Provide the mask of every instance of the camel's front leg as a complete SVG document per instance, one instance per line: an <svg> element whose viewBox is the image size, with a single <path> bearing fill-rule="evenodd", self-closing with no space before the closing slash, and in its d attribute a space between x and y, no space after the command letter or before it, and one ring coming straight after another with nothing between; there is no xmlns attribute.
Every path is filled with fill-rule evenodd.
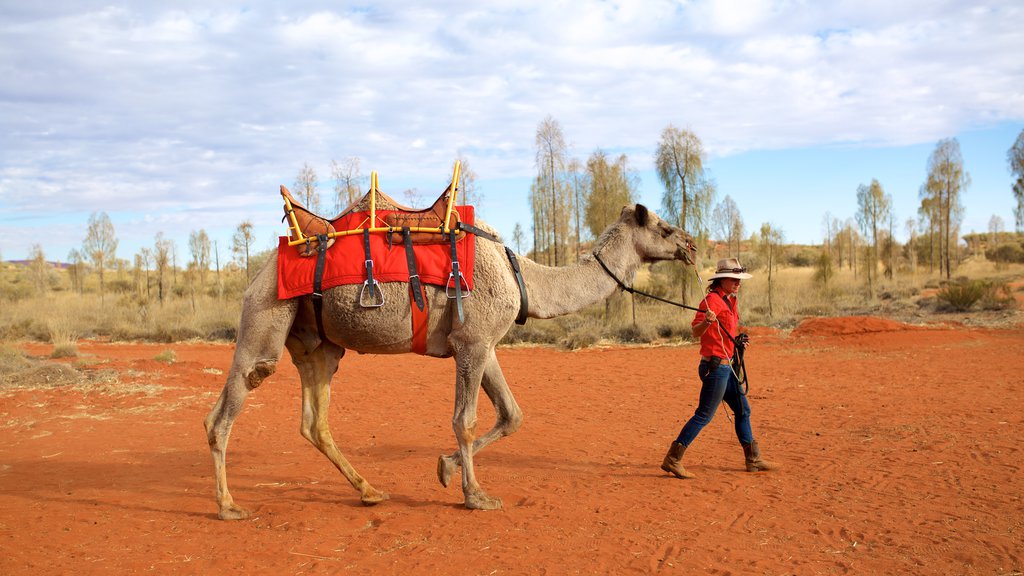
<svg viewBox="0 0 1024 576"><path fill-rule="evenodd" d="M490 497L485 493L476 480L473 462L474 442L476 438L477 403L481 381L487 362L488 355L486 350L479 354L468 351L461 354L456 353L456 388L453 427L459 448L458 452L462 467L462 484L465 506L471 509L499 509L502 505L500 499Z"/></svg>
<svg viewBox="0 0 1024 576"><path fill-rule="evenodd" d="M236 505L228 489L226 466L226 455L231 429L250 391L256 388L275 371L289 328L296 314L297 306L294 301L279 301L276 297L276 269L271 260L257 275L246 291L235 351L227 380L217 402L203 422L215 468L216 494L220 518L227 520L248 518L249 512Z"/></svg>
<svg viewBox="0 0 1024 576"><path fill-rule="evenodd" d="M523 414L514 397L505 379L493 349L490 349L482 377L482 386L494 406L496 414L496 421L493 427L485 434L474 441L472 447L473 454L479 453L482 449L498 439L512 434L521 426L523 419ZM438 478L442 485L447 487L453 474L461 464L462 461L459 450L449 455L443 455L438 458L437 471Z"/></svg>
<svg viewBox="0 0 1024 576"><path fill-rule="evenodd" d="M376 504L388 498L387 494L377 490L354 469L337 447L330 431L328 419L330 399L330 382L346 350L329 342L323 342L312 351L307 351L305 346L298 338L289 338L286 343L295 365L299 371L302 387L302 413L301 434L328 458L360 494L360 501L366 505Z"/></svg>

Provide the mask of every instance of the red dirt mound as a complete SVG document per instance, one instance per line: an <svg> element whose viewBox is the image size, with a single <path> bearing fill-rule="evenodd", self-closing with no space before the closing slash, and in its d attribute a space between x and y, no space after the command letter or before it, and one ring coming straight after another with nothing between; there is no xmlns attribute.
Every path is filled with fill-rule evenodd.
<svg viewBox="0 0 1024 576"><path fill-rule="evenodd" d="M873 317L829 317L827 318L810 318L805 320L792 332L792 336L832 336L912 330L917 330L921 327L881 318Z"/></svg>

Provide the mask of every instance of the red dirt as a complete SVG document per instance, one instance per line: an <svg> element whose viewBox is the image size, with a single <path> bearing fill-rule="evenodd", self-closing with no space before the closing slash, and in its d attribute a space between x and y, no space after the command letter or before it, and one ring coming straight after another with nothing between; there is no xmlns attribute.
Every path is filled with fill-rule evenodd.
<svg viewBox="0 0 1024 576"><path fill-rule="evenodd" d="M1024 329L914 328L876 319L850 318L811 321L789 334L758 329L748 356L754 426L766 457L784 466L777 472L750 474L742 470L742 455L724 408L688 451L685 461L697 480L673 480L657 469L665 450L697 403L696 346L589 349L573 353L533 347L499 349L499 358L526 417L523 429L477 456L477 474L487 492L504 500L504 511L466 511L458 484L443 489L435 478L436 458L455 447L451 424L453 362L409 356L349 355L335 380L331 419L335 436L354 465L391 500L366 508L337 471L298 434L300 400L297 373L288 361L251 396L234 429L228 457L232 494L254 517L238 522L217 521L212 466L202 425L230 366L232 346L211 344L127 345L81 342L81 358L103 360L95 368L118 370L120 382L156 385L152 394L84 392L77 388L0 389L0 574L243 573L287 574L330 573L570 574L671 572L693 574L1019 574L1024 567L1024 482L1021 445ZM493 423L493 412L482 395L480 430ZM170 366L153 358L168 348L178 356ZM49 346L24 344L28 352L45 356Z"/></svg>

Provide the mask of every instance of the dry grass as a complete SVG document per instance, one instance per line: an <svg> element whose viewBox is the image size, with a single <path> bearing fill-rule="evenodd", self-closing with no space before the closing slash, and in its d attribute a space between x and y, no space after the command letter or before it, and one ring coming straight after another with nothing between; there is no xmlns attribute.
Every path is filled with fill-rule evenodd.
<svg viewBox="0 0 1024 576"><path fill-rule="evenodd" d="M5 298L11 291L0 291L4 313L0 319L0 341L30 340L54 343L54 356L75 356L78 339L101 337L124 341L171 342L193 340L234 341L241 309L240 284L221 299L208 294L194 295L172 290L163 304L129 293L108 292L103 302L96 293L77 294L65 291ZM880 279L869 294L863 276L846 268L836 269L827 286L816 280L814 267L779 268L773 275L770 292L766 269L752 269L753 278L744 282L740 302L744 324L791 328L808 316L880 314L891 317L927 317L945 312L935 295L945 279L921 266L916 271L898 270L895 279ZM619 293L605 303L553 320L531 320L524 326L514 326L502 342L507 345L519 343L545 344L574 349L607 343L675 343L687 341L693 312L644 298ZM955 274L1005 287L992 301L974 308L972 315L1008 305L1013 288L1024 275L1024 264L998 265L980 258L961 263ZM643 269L636 279L636 285L649 290L654 275ZM702 294L695 282L685 302L691 306L698 304ZM681 300L679 287L661 286L661 294L677 301ZM701 278L708 278L714 271L703 268Z"/></svg>

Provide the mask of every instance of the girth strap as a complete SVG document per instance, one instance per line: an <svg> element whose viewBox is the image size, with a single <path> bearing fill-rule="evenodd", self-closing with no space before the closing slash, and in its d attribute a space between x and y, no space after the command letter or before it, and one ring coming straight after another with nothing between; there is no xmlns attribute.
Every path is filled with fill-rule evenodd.
<svg viewBox="0 0 1024 576"><path fill-rule="evenodd" d="M318 333L321 341L327 341L323 325L322 316L323 303L322 282L325 265L327 245L328 238L326 234L321 234L316 236L317 242L317 259L314 274L314 283L312 297L312 301L314 309Z"/></svg>
<svg viewBox="0 0 1024 576"><path fill-rule="evenodd" d="M528 318L528 295L520 266L514 252L508 247L503 245L513 270L514 275L518 285L520 293L520 308L516 320L516 324L524 325ZM461 221L455 226L459 229L464 231L489 240L496 243L501 244L501 241L493 235L479 228Z"/></svg>
<svg viewBox="0 0 1024 576"><path fill-rule="evenodd" d="M528 304L528 297L527 292L519 263L513 251L509 247L504 246L508 258L512 267L520 292L520 308L515 322L519 325L523 325L527 322Z"/></svg>

